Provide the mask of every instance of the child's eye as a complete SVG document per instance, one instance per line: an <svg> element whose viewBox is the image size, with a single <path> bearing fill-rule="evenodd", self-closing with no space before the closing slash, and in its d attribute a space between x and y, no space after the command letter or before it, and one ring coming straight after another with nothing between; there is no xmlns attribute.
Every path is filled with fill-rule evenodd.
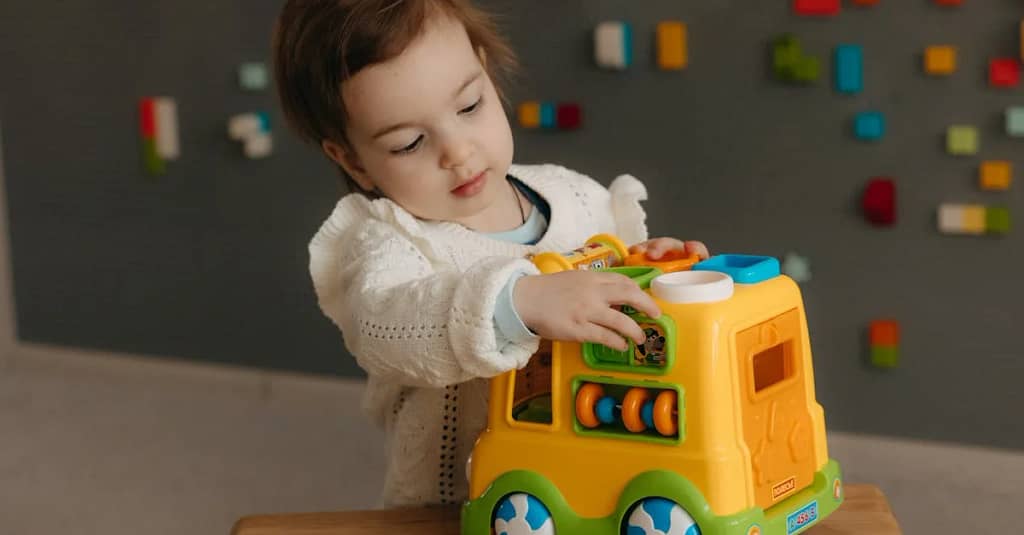
<svg viewBox="0 0 1024 535"><path fill-rule="evenodd" d="M423 135L420 135L410 144L402 148L390 151L394 154L405 154L413 152L420 144L423 139Z"/></svg>
<svg viewBox="0 0 1024 535"><path fill-rule="evenodd" d="M483 99L482 97L473 104L467 107L460 110L459 113L462 114L471 114L477 110L482 103Z"/></svg>

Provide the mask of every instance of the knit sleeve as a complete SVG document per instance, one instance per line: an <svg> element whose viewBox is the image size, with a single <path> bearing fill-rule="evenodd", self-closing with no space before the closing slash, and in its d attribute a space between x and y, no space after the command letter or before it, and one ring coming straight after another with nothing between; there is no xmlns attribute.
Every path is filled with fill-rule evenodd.
<svg viewBox="0 0 1024 535"><path fill-rule="evenodd" d="M371 220L344 240L335 240L329 251L315 241L310 246L312 275L320 306L326 315L341 329L346 346L366 372L382 380L418 387L442 387L480 377L490 377L524 366L537 348L537 340L506 344L498 349L493 315L498 294L515 271L538 272L532 263L520 258L496 257L485 258L461 272L451 268L435 268L411 242L385 223Z"/></svg>

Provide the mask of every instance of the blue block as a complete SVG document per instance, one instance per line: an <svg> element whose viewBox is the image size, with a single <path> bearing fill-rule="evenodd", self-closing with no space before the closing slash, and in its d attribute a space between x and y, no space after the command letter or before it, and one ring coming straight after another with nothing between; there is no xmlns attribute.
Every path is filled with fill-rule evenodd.
<svg viewBox="0 0 1024 535"><path fill-rule="evenodd" d="M627 23L623 23L622 33L623 31L623 50L624 62L627 67L631 65L633 60L633 50L632 41L633 41L631 25Z"/></svg>
<svg viewBox="0 0 1024 535"><path fill-rule="evenodd" d="M721 254L695 264L691 269L695 271L714 271L728 274L736 283L747 284L752 284L780 276L780 264L777 258L766 256L731 254Z"/></svg>
<svg viewBox="0 0 1024 535"><path fill-rule="evenodd" d="M271 131L270 126L270 122L269 115L265 112L257 112L256 114L259 120L260 126L260 131L269 133Z"/></svg>
<svg viewBox="0 0 1024 535"><path fill-rule="evenodd" d="M857 94L863 90L863 49L861 45L845 44L836 47L834 61L835 87L838 92L846 94Z"/></svg>
<svg viewBox="0 0 1024 535"><path fill-rule="evenodd" d="M554 103L548 102L541 103L540 117L541 127L546 128L554 128L556 124L556 112Z"/></svg>
<svg viewBox="0 0 1024 535"><path fill-rule="evenodd" d="M873 111L862 112L857 114L854 121L854 131L857 138L863 140L877 140L882 138L885 133L885 118L882 113Z"/></svg>

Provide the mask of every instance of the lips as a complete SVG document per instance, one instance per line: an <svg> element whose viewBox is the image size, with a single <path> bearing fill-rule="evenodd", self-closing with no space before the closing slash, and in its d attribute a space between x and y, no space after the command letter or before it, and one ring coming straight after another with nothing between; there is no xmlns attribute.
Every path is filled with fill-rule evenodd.
<svg viewBox="0 0 1024 535"><path fill-rule="evenodd" d="M452 193L458 196L469 196L478 192L482 187L485 181L486 171L482 171L470 180L463 183L451 191Z"/></svg>

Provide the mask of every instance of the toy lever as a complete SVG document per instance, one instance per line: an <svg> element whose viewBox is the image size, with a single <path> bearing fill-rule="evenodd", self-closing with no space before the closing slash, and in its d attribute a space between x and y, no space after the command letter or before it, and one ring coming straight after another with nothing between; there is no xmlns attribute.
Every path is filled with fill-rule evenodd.
<svg viewBox="0 0 1024 535"><path fill-rule="evenodd" d="M654 260L647 257L645 252L634 253L627 256L624 262L625 266L648 266L657 268L665 273L688 270L695 264L701 261L697 253L686 254L685 252L677 250L670 250L663 255L660 259Z"/></svg>

